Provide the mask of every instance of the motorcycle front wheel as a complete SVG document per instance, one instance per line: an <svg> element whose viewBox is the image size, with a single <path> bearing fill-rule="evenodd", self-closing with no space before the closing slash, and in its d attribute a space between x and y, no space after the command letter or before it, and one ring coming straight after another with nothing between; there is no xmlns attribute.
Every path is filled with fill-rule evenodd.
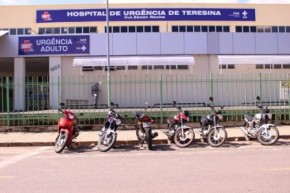
<svg viewBox="0 0 290 193"><path fill-rule="evenodd" d="M116 134L112 133L107 133L105 132L101 134L98 142L98 148L101 152L105 152L111 149L115 143L116 141Z"/></svg>
<svg viewBox="0 0 290 193"><path fill-rule="evenodd" d="M174 141L177 146L183 148L189 146L193 141L195 137L195 134L192 128L186 128L188 129L183 129L183 131L182 133L182 129L178 129L175 134L174 137Z"/></svg>
<svg viewBox="0 0 290 193"><path fill-rule="evenodd" d="M141 144L142 143L145 141L146 135L145 131L144 130L141 125L139 125L136 130L136 134L137 138Z"/></svg>
<svg viewBox="0 0 290 193"><path fill-rule="evenodd" d="M222 128L213 129L209 132L207 137L208 143L210 146L214 147L218 147L222 145L225 141L227 138L227 134L226 130L222 127Z"/></svg>
<svg viewBox="0 0 290 193"><path fill-rule="evenodd" d="M58 136L55 141L55 152L58 153L62 152L66 146L68 142L68 133L64 132L61 132Z"/></svg>
<svg viewBox="0 0 290 193"><path fill-rule="evenodd" d="M275 127L270 127L267 129L262 129L258 131L257 138L259 142L263 145L271 145L273 144L278 140L279 136L279 132L277 128Z"/></svg>

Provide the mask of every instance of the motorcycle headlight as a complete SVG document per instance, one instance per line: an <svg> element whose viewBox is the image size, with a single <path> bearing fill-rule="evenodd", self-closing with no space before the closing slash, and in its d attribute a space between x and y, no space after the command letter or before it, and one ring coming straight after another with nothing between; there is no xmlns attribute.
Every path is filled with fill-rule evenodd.
<svg viewBox="0 0 290 193"><path fill-rule="evenodd" d="M190 117L187 117L186 120L189 121L190 119Z"/></svg>
<svg viewBox="0 0 290 193"><path fill-rule="evenodd" d="M74 115L70 113L69 112L68 117L71 121L72 120L74 119Z"/></svg>

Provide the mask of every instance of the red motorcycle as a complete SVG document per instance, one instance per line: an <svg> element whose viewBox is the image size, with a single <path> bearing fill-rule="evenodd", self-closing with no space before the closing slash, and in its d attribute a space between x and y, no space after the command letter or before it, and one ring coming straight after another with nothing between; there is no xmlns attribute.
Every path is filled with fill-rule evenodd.
<svg viewBox="0 0 290 193"><path fill-rule="evenodd" d="M174 115L174 116L167 119L168 126L168 130L164 132L168 137L168 139L170 142L174 142L178 147L186 147L190 145L193 141L195 137L195 135L193 130L194 129L190 127L184 124L184 123L189 121L190 117L189 113L188 111L184 111L180 108L182 107L176 107L176 103L177 102L173 101L173 107L175 107L179 110L178 114Z"/></svg>
<svg viewBox="0 0 290 193"><path fill-rule="evenodd" d="M154 121L150 116L146 115L146 112L148 103L146 103L146 107L141 111L135 111L133 112L137 121L138 125L136 129L136 135L142 147L144 143L147 143L148 149L148 150L152 150L152 139L153 139L158 136L158 133L156 132L152 133L152 129L151 125Z"/></svg>
<svg viewBox="0 0 290 193"><path fill-rule="evenodd" d="M62 113L64 117L60 118L58 122L58 135L55 141L55 152L58 153L62 152L63 151L65 147L70 147L71 144L73 139L77 137L79 135L78 120L75 114L71 111L67 109L57 109ZM65 107L64 103L60 103L61 107ZM81 112L80 115L83 115Z"/></svg>

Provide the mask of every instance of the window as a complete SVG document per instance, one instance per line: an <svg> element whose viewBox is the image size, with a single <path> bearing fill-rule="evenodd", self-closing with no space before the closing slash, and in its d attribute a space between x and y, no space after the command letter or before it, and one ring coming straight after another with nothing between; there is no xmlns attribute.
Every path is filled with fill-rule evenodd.
<svg viewBox="0 0 290 193"><path fill-rule="evenodd" d="M204 32L208 32L208 26L201 26L201 31Z"/></svg>
<svg viewBox="0 0 290 193"><path fill-rule="evenodd" d="M11 30L10 28L10 35L16 35L17 33L16 34L16 29L12 28Z"/></svg>
<svg viewBox="0 0 290 193"><path fill-rule="evenodd" d="M263 64L256 64L256 69L263 69L263 67L264 69Z"/></svg>
<svg viewBox="0 0 290 193"><path fill-rule="evenodd" d="M242 26L236 26L236 32L244 32L242 30Z"/></svg>
<svg viewBox="0 0 290 193"><path fill-rule="evenodd" d="M283 64L283 69L290 69L290 64Z"/></svg>
<svg viewBox="0 0 290 193"><path fill-rule="evenodd" d="M137 70L138 68L138 66L128 66L128 70Z"/></svg>
<svg viewBox="0 0 290 193"><path fill-rule="evenodd" d="M184 26L179 26L179 32L186 32L186 27Z"/></svg>
<svg viewBox="0 0 290 193"><path fill-rule="evenodd" d="M152 26L152 32L159 32L159 26Z"/></svg>
<svg viewBox="0 0 290 193"><path fill-rule="evenodd" d="M97 27L90 27L90 33L97 33Z"/></svg>
<svg viewBox="0 0 290 193"><path fill-rule="evenodd" d="M121 33L129 32L128 31L128 27L126 26L121 26Z"/></svg>
<svg viewBox="0 0 290 193"><path fill-rule="evenodd" d="M84 27L83 29L83 33L90 33L90 28L88 27Z"/></svg>
<svg viewBox="0 0 290 193"><path fill-rule="evenodd" d="M187 26L187 27L186 31L189 32L193 32L193 26Z"/></svg>
<svg viewBox="0 0 290 193"><path fill-rule="evenodd" d="M164 69L164 66L162 65L157 65L153 67L155 68L153 69Z"/></svg>
<svg viewBox="0 0 290 193"><path fill-rule="evenodd" d="M228 26L224 26L223 28L223 32L230 32L230 27Z"/></svg>
<svg viewBox="0 0 290 193"><path fill-rule="evenodd" d="M177 67L178 69L187 70L188 69L188 65L178 65Z"/></svg>
<svg viewBox="0 0 290 193"><path fill-rule="evenodd" d="M279 31L280 33L284 33L285 31L285 26L279 26Z"/></svg>
<svg viewBox="0 0 290 193"><path fill-rule="evenodd" d="M68 33L73 34L71 33L75 33L75 28L73 27L69 27L68 29Z"/></svg>
<svg viewBox="0 0 290 193"><path fill-rule="evenodd" d="M129 26L129 32L136 32L136 27L134 26Z"/></svg>
<svg viewBox="0 0 290 193"><path fill-rule="evenodd" d="M257 32L256 26L250 26L250 32Z"/></svg>
<svg viewBox="0 0 290 193"><path fill-rule="evenodd" d="M151 31L151 26L145 26L144 28L144 32L151 32L152 30Z"/></svg>
<svg viewBox="0 0 290 193"><path fill-rule="evenodd" d="M267 69L271 69L272 68L272 64L265 64L264 68Z"/></svg>
<svg viewBox="0 0 290 193"><path fill-rule="evenodd" d="M221 26L216 26L216 32L223 32L223 27Z"/></svg>
<svg viewBox="0 0 290 193"><path fill-rule="evenodd" d="M55 34L60 34L60 28L55 28L53 29L54 33Z"/></svg>
<svg viewBox="0 0 290 193"><path fill-rule="evenodd" d="M125 66L116 66L116 70L125 70Z"/></svg>
<svg viewBox="0 0 290 193"><path fill-rule="evenodd" d="M235 65L233 64L222 64L218 66L220 67L218 68L223 69L235 69Z"/></svg>
<svg viewBox="0 0 290 193"><path fill-rule="evenodd" d="M274 69L281 69L282 67L282 65L280 64L274 64Z"/></svg>
<svg viewBox="0 0 290 193"><path fill-rule="evenodd" d="M243 32L250 32L250 27L248 26L243 26Z"/></svg>
<svg viewBox="0 0 290 193"><path fill-rule="evenodd" d="M144 30L143 31L143 26L137 26L137 32L143 32Z"/></svg>
<svg viewBox="0 0 290 193"><path fill-rule="evenodd" d="M18 28L17 31L17 35L24 35L24 29L22 28Z"/></svg>
<svg viewBox="0 0 290 193"><path fill-rule="evenodd" d="M215 31L215 26L209 26L209 32L215 32L216 30Z"/></svg>
<svg viewBox="0 0 290 193"><path fill-rule="evenodd" d="M119 33L120 31L120 27L118 26L114 26L113 29L113 33Z"/></svg>
<svg viewBox="0 0 290 193"><path fill-rule="evenodd" d="M172 26L172 32L178 32L179 28L178 30L178 26Z"/></svg>
<svg viewBox="0 0 290 193"><path fill-rule="evenodd" d="M76 33L82 33L82 27L76 27L75 31L76 29Z"/></svg>
<svg viewBox="0 0 290 193"><path fill-rule="evenodd" d="M200 32L201 31L200 26L194 26L194 32Z"/></svg>

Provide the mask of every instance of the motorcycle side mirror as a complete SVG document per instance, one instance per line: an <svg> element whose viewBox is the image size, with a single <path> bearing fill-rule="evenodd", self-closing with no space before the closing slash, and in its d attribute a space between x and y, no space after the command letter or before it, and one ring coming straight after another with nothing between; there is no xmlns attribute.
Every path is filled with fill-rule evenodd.
<svg viewBox="0 0 290 193"><path fill-rule="evenodd" d="M215 99L213 97L209 97L209 100L212 101Z"/></svg>
<svg viewBox="0 0 290 193"><path fill-rule="evenodd" d="M60 107L61 105L62 107L66 105L64 103L60 103Z"/></svg>
<svg viewBox="0 0 290 193"><path fill-rule="evenodd" d="M256 100L258 100L259 102L260 98L259 95L258 97L257 95Z"/></svg>
<svg viewBox="0 0 290 193"><path fill-rule="evenodd" d="M116 105L112 102L109 104L112 106Z"/></svg>
<svg viewBox="0 0 290 193"><path fill-rule="evenodd" d="M78 115L82 116L85 114L81 113Z"/></svg>

